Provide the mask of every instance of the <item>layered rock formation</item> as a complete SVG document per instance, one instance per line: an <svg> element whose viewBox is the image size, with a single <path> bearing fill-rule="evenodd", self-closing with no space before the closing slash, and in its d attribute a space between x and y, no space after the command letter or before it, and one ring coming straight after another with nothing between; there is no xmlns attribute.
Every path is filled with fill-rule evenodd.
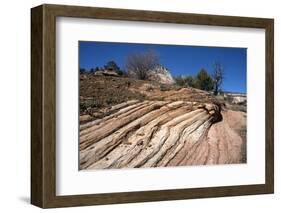
<svg viewBox="0 0 281 213"><path fill-rule="evenodd" d="M134 100L122 103L111 108L111 113L107 116L84 124L80 126L80 169L132 168L147 167L181 166L186 165L220 164L231 163L240 163L242 160L242 150L243 142L241 138L231 126L227 117L229 111L222 112L219 104L210 102L204 103L192 102L185 100L172 100L170 96L160 101L154 100L150 100L140 101ZM222 114L226 115L224 120Z"/></svg>
<svg viewBox="0 0 281 213"><path fill-rule="evenodd" d="M80 138L79 147L80 169L106 169L151 167L183 166L213 164L246 163L246 113L240 110L241 105L232 105L223 98L216 97L205 91L192 88L182 88L175 85L164 84L154 81L146 81L129 78L118 78L110 76L100 76L88 74L86 78L80 77Z"/></svg>

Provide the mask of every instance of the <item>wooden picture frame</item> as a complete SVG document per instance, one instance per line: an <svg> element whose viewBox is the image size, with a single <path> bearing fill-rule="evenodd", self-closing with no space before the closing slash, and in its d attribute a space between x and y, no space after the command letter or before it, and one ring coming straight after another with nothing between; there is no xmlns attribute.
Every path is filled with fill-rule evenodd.
<svg viewBox="0 0 281 213"><path fill-rule="evenodd" d="M122 203L172 200L229 196L261 194L273 193L274 189L274 23L273 19L209 15L133 10L101 8L55 5L42 5L31 9L31 113L31 204L44 208ZM266 118L265 123L266 127L265 148L266 155L265 184L200 188L163 190L97 194L88 194L61 196L56 196L56 66L56 17L90 18L101 19L136 21L187 24L201 25L258 28L265 29L266 39L266 74Z"/></svg>

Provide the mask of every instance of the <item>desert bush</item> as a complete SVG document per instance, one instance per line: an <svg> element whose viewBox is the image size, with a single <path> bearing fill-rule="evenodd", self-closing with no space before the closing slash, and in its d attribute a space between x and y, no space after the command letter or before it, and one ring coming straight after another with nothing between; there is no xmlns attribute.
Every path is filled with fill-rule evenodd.
<svg viewBox="0 0 281 213"><path fill-rule="evenodd" d="M86 69L84 68L80 68L79 70L80 74L84 74L86 71Z"/></svg>
<svg viewBox="0 0 281 213"><path fill-rule="evenodd" d="M182 87L187 86L185 84L184 77L182 76L176 76L175 78L174 76L175 84Z"/></svg>
<svg viewBox="0 0 281 213"><path fill-rule="evenodd" d="M198 73L196 77L195 87L202 90L209 91L213 90L214 88L214 82L212 78L205 69L201 69Z"/></svg>
<svg viewBox="0 0 281 213"><path fill-rule="evenodd" d="M201 69L195 77L189 76L178 76L173 79L175 79L175 83L177 86L186 87L190 87L197 88L202 90L209 91L213 90L214 86L214 83L212 78L205 69Z"/></svg>
<svg viewBox="0 0 281 213"><path fill-rule="evenodd" d="M176 85L183 87L195 87L195 79L191 76L178 76L174 78Z"/></svg>

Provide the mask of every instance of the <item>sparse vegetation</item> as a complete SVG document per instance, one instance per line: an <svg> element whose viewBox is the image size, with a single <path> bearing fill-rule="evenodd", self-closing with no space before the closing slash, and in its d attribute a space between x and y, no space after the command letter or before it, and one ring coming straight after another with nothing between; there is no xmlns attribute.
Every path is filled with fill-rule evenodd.
<svg viewBox="0 0 281 213"><path fill-rule="evenodd" d="M134 79L126 78L123 80L116 80L116 78L108 76L95 76L94 74L88 73L86 77L87 78L80 78L80 114L91 114L91 115L101 108L108 107L130 100L134 99L139 100L144 100L144 95L136 91L131 91L129 85L136 84Z"/></svg>
<svg viewBox="0 0 281 213"><path fill-rule="evenodd" d="M195 87L195 79L191 76L177 76L174 78L176 85L183 87Z"/></svg>
<svg viewBox="0 0 281 213"><path fill-rule="evenodd" d="M195 77L189 76L179 76L175 77L175 78L176 85L183 87L192 87L203 90L208 91L212 91L214 87L214 82L212 78L205 69L201 69Z"/></svg>
<svg viewBox="0 0 281 213"><path fill-rule="evenodd" d="M196 81L195 85L196 85L195 87L202 90L209 91L213 90L214 86L214 84L213 80L206 70L205 69L201 69L197 75L196 77Z"/></svg>
<svg viewBox="0 0 281 213"><path fill-rule="evenodd" d="M120 68L115 61L109 61L105 66L104 64L104 69L107 70L111 70L116 72L119 76L123 76L125 73L124 71L120 69Z"/></svg>
<svg viewBox="0 0 281 213"><path fill-rule="evenodd" d="M120 68L115 61L111 60L112 61L108 61L105 65L101 67L97 66L94 69L93 67L91 68L87 71L86 69L82 68L80 68L80 73L82 74L87 72L90 73L94 74L99 71L106 71L104 70L109 71L116 72L117 75L122 76L126 76L126 72L124 70L120 69Z"/></svg>
<svg viewBox="0 0 281 213"><path fill-rule="evenodd" d="M79 71L80 74L82 74L86 72L87 71L83 68L80 68Z"/></svg>
<svg viewBox="0 0 281 213"><path fill-rule="evenodd" d="M175 77L175 84L181 87L192 87L203 90L208 91L214 91L214 95L218 95L219 92L222 91L221 86L223 82L224 76L224 70L221 64L217 62L214 65L214 70L212 75L209 74L208 71L203 68L199 71L195 77L187 75L188 76L183 76L183 75Z"/></svg>

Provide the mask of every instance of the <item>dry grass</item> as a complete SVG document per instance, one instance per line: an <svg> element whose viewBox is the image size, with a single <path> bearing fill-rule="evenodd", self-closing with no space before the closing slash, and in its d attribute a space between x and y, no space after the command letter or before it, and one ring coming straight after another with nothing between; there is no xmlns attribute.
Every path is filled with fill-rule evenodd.
<svg viewBox="0 0 281 213"><path fill-rule="evenodd" d="M130 90L131 85L137 85L138 83L136 80L128 78L117 77L103 76L96 76L92 74L84 74L80 76L80 90L79 92L80 96L80 114L88 114L93 115L99 111L99 109L109 107L130 100L144 100L146 96L138 92Z"/></svg>

